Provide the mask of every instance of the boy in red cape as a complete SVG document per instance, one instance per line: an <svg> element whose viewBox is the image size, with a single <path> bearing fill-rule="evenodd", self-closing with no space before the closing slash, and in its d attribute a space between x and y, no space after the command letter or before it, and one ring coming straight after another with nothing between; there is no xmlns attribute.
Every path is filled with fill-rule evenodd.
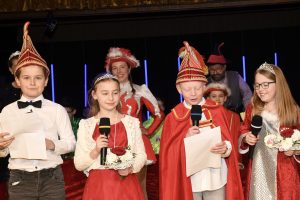
<svg viewBox="0 0 300 200"><path fill-rule="evenodd" d="M203 95L207 81L206 77L207 69L202 57L197 51L186 42L184 42L184 47L179 50L179 56L183 58L179 72L177 76L176 85L178 92L183 95L184 101L176 106L167 116L165 122L161 138L160 161L160 200L203 200L221 199L234 200L243 200L243 194L238 165L231 139L226 118L226 113L223 107L218 105L212 101L203 99ZM189 177L186 174L186 163L184 142L184 138L201 133L204 129L217 127L221 126L222 142L218 143L209 150L213 153L221 154L221 168L217 169L209 168L204 169L196 173ZM190 118L190 110L192 105L202 105L202 117L199 126L192 126Z"/></svg>

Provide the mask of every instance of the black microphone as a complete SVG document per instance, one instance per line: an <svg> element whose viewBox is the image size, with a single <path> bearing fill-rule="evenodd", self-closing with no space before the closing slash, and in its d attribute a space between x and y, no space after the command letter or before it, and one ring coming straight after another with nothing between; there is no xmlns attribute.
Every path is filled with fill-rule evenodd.
<svg viewBox="0 0 300 200"><path fill-rule="evenodd" d="M262 127L262 117L259 115L255 115L252 117L251 126L251 130L252 134L256 136L257 138L257 136L260 131ZM255 146L255 145L249 147L249 158L251 159L253 158L253 154Z"/></svg>
<svg viewBox="0 0 300 200"><path fill-rule="evenodd" d="M100 118L99 125L99 131L101 135L105 135L107 138L110 132L110 118ZM107 147L103 147L101 150L101 158L100 163L101 165L105 165L107 152Z"/></svg>
<svg viewBox="0 0 300 200"><path fill-rule="evenodd" d="M199 126L199 121L201 120L202 114L202 110L201 105L192 105L191 111L191 115L192 125L195 126Z"/></svg>

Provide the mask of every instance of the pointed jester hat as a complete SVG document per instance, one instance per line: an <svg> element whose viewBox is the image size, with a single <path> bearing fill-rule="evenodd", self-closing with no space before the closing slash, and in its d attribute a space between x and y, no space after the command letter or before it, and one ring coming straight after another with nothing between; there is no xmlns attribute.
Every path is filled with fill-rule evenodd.
<svg viewBox="0 0 300 200"><path fill-rule="evenodd" d="M179 56L183 59L181 63L179 71L177 75L176 85L177 84L182 82L193 81L201 81L206 83L207 82L206 75L208 74L208 70L207 67L204 62L203 58L199 52L194 48L189 45L188 42L184 41L184 43L183 41L184 47L180 48L179 52Z"/></svg>
<svg viewBox="0 0 300 200"><path fill-rule="evenodd" d="M32 66L32 65L41 67L45 68L49 75L49 69L46 62L39 54L35 48L30 37L28 33L28 29L30 22L26 22L24 25L23 34L23 43L19 58L17 62L17 64L14 74L16 74L16 73L20 68L28 66Z"/></svg>

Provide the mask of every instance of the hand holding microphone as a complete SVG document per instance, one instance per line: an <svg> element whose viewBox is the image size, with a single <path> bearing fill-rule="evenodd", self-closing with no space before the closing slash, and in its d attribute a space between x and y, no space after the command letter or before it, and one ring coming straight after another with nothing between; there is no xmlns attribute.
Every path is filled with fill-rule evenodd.
<svg viewBox="0 0 300 200"><path fill-rule="evenodd" d="M102 141L106 142L102 139L106 139L107 141L107 138L110 132L110 119L108 118L100 118L99 125L99 129L100 135L99 137L102 143ZM100 163L101 165L105 165L107 152L107 147L102 147L100 151L101 158Z"/></svg>
<svg viewBox="0 0 300 200"><path fill-rule="evenodd" d="M192 105L191 112L192 127L190 127L186 136L188 137L199 133L199 121L201 120L202 114L202 110L201 105Z"/></svg>
<svg viewBox="0 0 300 200"><path fill-rule="evenodd" d="M192 125L195 126L199 126L199 121L201 120L202 116L202 109L201 105L192 105L191 111L191 115Z"/></svg>
<svg viewBox="0 0 300 200"><path fill-rule="evenodd" d="M251 126L251 132L253 136L257 137L257 136L260 131L262 127L262 117L258 115L254 115L252 119ZM257 140L257 138L255 142L255 138L252 138L252 141L248 141L247 143L251 145L254 145L249 147L249 158L251 159L253 158L253 154L255 146L255 144ZM249 136L251 140L251 135L249 135Z"/></svg>

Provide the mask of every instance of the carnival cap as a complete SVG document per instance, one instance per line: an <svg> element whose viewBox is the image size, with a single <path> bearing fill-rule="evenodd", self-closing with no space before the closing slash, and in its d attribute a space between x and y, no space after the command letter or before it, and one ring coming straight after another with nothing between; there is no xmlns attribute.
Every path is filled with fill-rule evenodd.
<svg viewBox="0 0 300 200"><path fill-rule="evenodd" d="M224 43L223 41L222 43L218 45L218 52L210 55L208 59L207 64L211 65L212 64L223 64L223 65L228 63L224 56L223 55L221 51L221 47L225 44Z"/></svg>
<svg viewBox="0 0 300 200"><path fill-rule="evenodd" d="M121 48L117 47L114 47L110 48L108 53L106 57L105 66L107 72L110 72L110 68L113 62L123 61L127 63L128 63L129 67L132 68L136 68L141 65L140 64L139 60L136 59L134 55L132 55L129 49Z"/></svg>
<svg viewBox="0 0 300 200"><path fill-rule="evenodd" d="M181 63L179 71L177 75L176 85L177 84L182 82L193 81L201 81L206 83L207 81L205 74L206 75L208 74L208 70L207 67L204 62L203 58L199 52L194 48L189 45L187 41L183 41L184 47L180 48L179 53L179 57L183 59Z"/></svg>
<svg viewBox="0 0 300 200"><path fill-rule="evenodd" d="M39 54L35 48L30 37L28 33L28 29L30 22L26 22L24 25L23 34L23 43L19 58L17 62L16 68L14 72L14 75L20 68L32 65L39 66L44 68L47 70L48 74L50 73L46 62Z"/></svg>
<svg viewBox="0 0 300 200"><path fill-rule="evenodd" d="M209 83L206 87L205 91L203 96L207 97L212 91L220 91L224 92L225 96L229 96L231 95L231 91L225 84L221 83Z"/></svg>

